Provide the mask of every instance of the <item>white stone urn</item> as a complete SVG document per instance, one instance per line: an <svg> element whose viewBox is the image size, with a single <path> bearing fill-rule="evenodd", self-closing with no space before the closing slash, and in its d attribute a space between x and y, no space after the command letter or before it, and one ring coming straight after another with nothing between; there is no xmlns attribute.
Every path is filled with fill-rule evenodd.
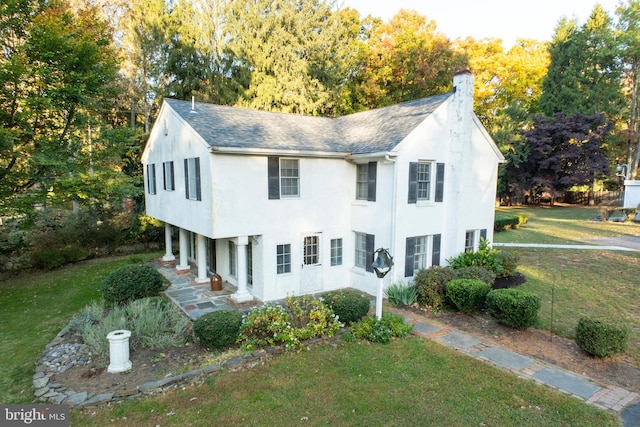
<svg viewBox="0 0 640 427"><path fill-rule="evenodd" d="M129 359L129 339L131 335L131 332L127 330L116 330L111 332L107 335L110 345L110 363L107 369L108 373L115 373L124 372L130 370L132 366L132 362Z"/></svg>

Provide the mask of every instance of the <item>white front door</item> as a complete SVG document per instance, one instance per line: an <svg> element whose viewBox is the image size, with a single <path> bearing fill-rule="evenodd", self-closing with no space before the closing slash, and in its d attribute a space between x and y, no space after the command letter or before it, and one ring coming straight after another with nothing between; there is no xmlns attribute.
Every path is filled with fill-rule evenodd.
<svg viewBox="0 0 640 427"><path fill-rule="evenodd" d="M303 258L301 276L301 294L305 294L322 290L322 276L321 253L321 233L316 233L314 234L304 235L302 241L302 250Z"/></svg>

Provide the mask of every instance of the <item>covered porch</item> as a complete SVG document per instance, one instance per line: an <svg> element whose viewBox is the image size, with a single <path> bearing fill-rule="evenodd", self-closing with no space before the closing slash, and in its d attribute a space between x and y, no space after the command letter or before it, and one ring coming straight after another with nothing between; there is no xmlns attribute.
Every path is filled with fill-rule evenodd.
<svg viewBox="0 0 640 427"><path fill-rule="evenodd" d="M161 271L172 283L173 291L180 290L185 296L183 300L187 301L186 295L190 293L192 288L198 290L197 295L202 295L207 299L221 297L225 299L229 298L232 303L239 304L253 301L253 242L257 238L246 236L241 236L223 239L211 239L206 236L178 227L179 249L178 260L173 253L173 234L174 228L171 224L165 223L165 255L161 258L162 264L173 271ZM219 291L214 291L210 289L211 278L216 274L222 278L223 289Z"/></svg>

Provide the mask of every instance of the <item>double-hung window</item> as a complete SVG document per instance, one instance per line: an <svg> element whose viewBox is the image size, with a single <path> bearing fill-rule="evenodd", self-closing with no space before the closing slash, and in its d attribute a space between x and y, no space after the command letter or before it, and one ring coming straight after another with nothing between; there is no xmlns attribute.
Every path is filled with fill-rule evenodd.
<svg viewBox="0 0 640 427"><path fill-rule="evenodd" d="M342 238L336 239L331 239L331 243L330 264L332 266L338 266L342 265Z"/></svg>
<svg viewBox="0 0 640 427"><path fill-rule="evenodd" d="M156 194L156 181L155 164L148 164L147 167L147 185L148 193L151 194Z"/></svg>
<svg viewBox="0 0 640 427"><path fill-rule="evenodd" d="M298 159L284 159L277 157L268 157L268 189L269 199L274 199L300 197L300 163Z"/></svg>
<svg viewBox="0 0 640 427"><path fill-rule="evenodd" d="M417 165L417 176L416 183L417 199L418 201L423 200L427 201L431 199L431 163L419 162Z"/></svg>
<svg viewBox="0 0 640 427"><path fill-rule="evenodd" d="M411 277L420 270L436 265L440 265L440 257L441 235L438 234L434 235L429 235L412 237L406 238L405 265L405 277Z"/></svg>
<svg viewBox="0 0 640 427"><path fill-rule="evenodd" d="M355 267L362 268L369 272L373 272L372 261L375 243L375 236L368 234L356 232L355 235L355 259L354 263Z"/></svg>
<svg viewBox="0 0 640 427"><path fill-rule="evenodd" d="M277 247L276 260L277 274L283 274L291 272L291 244L278 244Z"/></svg>
<svg viewBox="0 0 640 427"><path fill-rule="evenodd" d="M464 251L467 252L474 252L475 248L475 232L474 230L470 230L465 232L465 244Z"/></svg>
<svg viewBox="0 0 640 427"><path fill-rule="evenodd" d="M445 164L428 161L421 161L419 162L410 162L409 166L408 195L408 203L414 203L427 201L430 202L442 202L444 197L444 182Z"/></svg>
<svg viewBox="0 0 640 427"><path fill-rule="evenodd" d="M189 158L184 160L185 178L185 194L187 199L192 200L201 200L201 190L200 167L200 159L196 157L194 158Z"/></svg>
<svg viewBox="0 0 640 427"><path fill-rule="evenodd" d="M358 164L356 171L356 199L359 200L376 201L376 191L377 169L377 162L370 162L366 164Z"/></svg>
<svg viewBox="0 0 640 427"><path fill-rule="evenodd" d="M174 161L167 161L163 163L163 174L164 190L171 191L175 190L174 166Z"/></svg>

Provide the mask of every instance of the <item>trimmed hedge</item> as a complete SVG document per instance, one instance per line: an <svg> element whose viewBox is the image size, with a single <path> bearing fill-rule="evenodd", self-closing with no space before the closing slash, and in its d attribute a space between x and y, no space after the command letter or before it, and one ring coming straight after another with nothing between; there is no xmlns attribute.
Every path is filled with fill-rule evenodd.
<svg viewBox="0 0 640 427"><path fill-rule="evenodd" d="M538 312L541 306L540 298L534 294L511 288L501 289L493 290L487 294L486 302L491 316L498 320L498 322L507 326L518 329L525 329L536 324L538 317Z"/></svg>
<svg viewBox="0 0 640 427"><path fill-rule="evenodd" d="M596 357L601 358L612 356L623 353L627 350L629 338L629 329L623 325L601 319L584 317L579 320L576 330L575 340L579 347L588 353Z"/></svg>
<svg viewBox="0 0 640 427"><path fill-rule="evenodd" d="M213 350L220 350L235 343L238 338L243 319L242 314L236 310L218 310L203 315L194 321L193 328L194 335L199 341L201 345Z"/></svg>
<svg viewBox="0 0 640 427"><path fill-rule="evenodd" d="M491 285L495 282L496 274L484 267L480 266L466 266L454 270L455 279L469 279L480 280Z"/></svg>
<svg viewBox="0 0 640 427"><path fill-rule="evenodd" d="M332 291L327 293L322 296L323 300L328 307L332 310L334 314L338 316L338 320L346 325L356 322L363 318L369 312L370 306L369 298L354 290L340 290L338 291Z"/></svg>
<svg viewBox="0 0 640 427"><path fill-rule="evenodd" d="M104 279L101 290L104 301L107 306L122 305L131 301L147 297L158 296L163 289L164 285L163 276L153 267L146 265L127 265L111 273Z"/></svg>
<svg viewBox="0 0 640 427"><path fill-rule="evenodd" d="M517 229L522 225L528 223L528 217L523 215L496 215L494 222L494 231L498 232L507 230L512 229Z"/></svg>
<svg viewBox="0 0 640 427"><path fill-rule="evenodd" d="M449 301L460 311L470 314L483 308L487 294L491 291L491 286L487 283L480 280L468 279L455 279L446 284L446 295Z"/></svg>

